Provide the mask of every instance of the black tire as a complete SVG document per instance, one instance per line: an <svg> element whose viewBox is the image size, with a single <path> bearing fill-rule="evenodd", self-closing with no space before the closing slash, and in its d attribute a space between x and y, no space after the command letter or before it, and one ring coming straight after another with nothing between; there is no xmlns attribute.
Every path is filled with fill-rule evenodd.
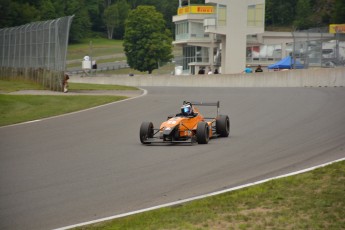
<svg viewBox="0 0 345 230"><path fill-rule="evenodd" d="M148 138L152 138L154 133L154 130L152 122L144 122L141 124L140 131L140 140L142 144L150 144L150 142L145 142Z"/></svg>
<svg viewBox="0 0 345 230"><path fill-rule="evenodd" d="M228 137L230 132L230 120L228 116L226 115L219 115L216 119L216 133L219 134L220 137Z"/></svg>
<svg viewBox="0 0 345 230"><path fill-rule="evenodd" d="M207 123L205 122L199 122L197 126L196 135L198 144L207 144L209 140L209 127Z"/></svg>

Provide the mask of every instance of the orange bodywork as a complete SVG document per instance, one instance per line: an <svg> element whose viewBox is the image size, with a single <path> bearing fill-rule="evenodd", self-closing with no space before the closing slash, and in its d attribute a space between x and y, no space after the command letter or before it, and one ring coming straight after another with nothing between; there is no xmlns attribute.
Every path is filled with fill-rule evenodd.
<svg viewBox="0 0 345 230"><path fill-rule="evenodd" d="M167 120L161 123L159 129L154 127L153 122L142 122L139 134L140 140L142 144L161 143L190 143L207 144L211 138L218 137L228 137L230 132L230 120L228 116L219 114L220 101L214 102L188 102L184 101L181 109L181 113L175 115L169 116ZM202 106L215 106L217 109L216 116L208 117L203 116L195 105Z"/></svg>
<svg viewBox="0 0 345 230"><path fill-rule="evenodd" d="M197 115L193 117L179 116L173 117L166 121L161 124L160 129L161 134L164 130L169 129L174 129L177 125L178 127L179 133L179 137L191 137L195 135L198 123L202 121L205 121L204 117L199 111L195 106L192 111ZM209 137L212 137L212 130L211 125L212 127L212 121L208 121L207 123L210 128L209 131Z"/></svg>

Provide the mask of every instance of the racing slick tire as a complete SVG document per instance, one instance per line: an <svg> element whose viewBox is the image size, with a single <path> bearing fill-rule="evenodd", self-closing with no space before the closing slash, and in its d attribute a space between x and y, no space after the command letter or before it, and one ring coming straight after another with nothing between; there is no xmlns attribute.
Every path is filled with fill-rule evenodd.
<svg viewBox="0 0 345 230"><path fill-rule="evenodd" d="M196 135L198 144L207 144L209 140L209 127L207 123L205 122L199 122L197 126Z"/></svg>
<svg viewBox="0 0 345 230"><path fill-rule="evenodd" d="M216 119L216 133L219 134L220 137L228 137L230 132L230 120L228 116L226 115L219 115Z"/></svg>
<svg viewBox="0 0 345 230"><path fill-rule="evenodd" d="M152 122L144 122L141 124L140 131L140 140L142 144L151 144L151 142L150 142L145 141L149 138L153 138L154 130L154 128Z"/></svg>

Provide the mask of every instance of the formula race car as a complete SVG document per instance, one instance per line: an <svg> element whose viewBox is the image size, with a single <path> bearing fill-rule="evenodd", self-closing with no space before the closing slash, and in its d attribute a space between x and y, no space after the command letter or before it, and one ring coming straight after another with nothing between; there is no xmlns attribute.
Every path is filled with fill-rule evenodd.
<svg viewBox="0 0 345 230"><path fill-rule="evenodd" d="M142 122L140 129L140 140L142 144L161 143L192 143L196 142L199 144L207 144L210 138L217 137L228 137L230 132L230 118L226 115L219 115L219 111L220 105L219 101L210 103L196 102L188 102L184 101L181 109L181 113L168 117L168 119L161 124L159 129L155 129L152 122ZM196 106L217 106L217 113L216 117L204 117Z"/></svg>

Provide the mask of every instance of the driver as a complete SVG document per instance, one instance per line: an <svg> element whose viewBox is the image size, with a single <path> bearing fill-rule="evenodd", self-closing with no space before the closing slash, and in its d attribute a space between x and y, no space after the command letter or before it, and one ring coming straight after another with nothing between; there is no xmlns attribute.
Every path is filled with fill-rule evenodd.
<svg viewBox="0 0 345 230"><path fill-rule="evenodd" d="M185 116L189 116L193 115L193 109L191 103L187 103L189 102L185 103L184 103L181 108L181 113Z"/></svg>

